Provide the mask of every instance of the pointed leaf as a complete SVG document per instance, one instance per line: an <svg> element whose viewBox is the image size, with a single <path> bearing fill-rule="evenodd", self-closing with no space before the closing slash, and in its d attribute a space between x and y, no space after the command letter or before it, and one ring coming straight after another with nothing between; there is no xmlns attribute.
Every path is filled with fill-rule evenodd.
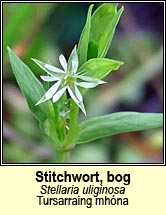
<svg viewBox="0 0 166 215"><path fill-rule="evenodd" d="M90 5L87 16L87 18L85 26L81 34L78 46L78 51L79 65L81 65L87 61L88 46L90 33L91 23L91 17L92 9L94 5Z"/></svg>
<svg viewBox="0 0 166 215"><path fill-rule="evenodd" d="M78 72L83 73L85 73L86 76L94 77L100 79L102 79L103 78L113 70L118 70L121 64L122 66L123 62L113 60L104 58L95 58L90 60L85 63L80 67Z"/></svg>
<svg viewBox="0 0 166 215"><path fill-rule="evenodd" d="M98 55L98 47L96 42L91 40L88 45L88 51L87 58L88 60L94 58L96 58Z"/></svg>
<svg viewBox="0 0 166 215"><path fill-rule="evenodd" d="M42 86L42 85L34 75L30 69L18 58L12 50L8 47L8 51L12 68L14 74L18 84L27 101L29 107L32 112L36 118L40 121L44 121L46 120L48 116L52 117L54 116L54 112L52 104L49 101L41 105L35 106L36 102L43 96L45 92Z"/></svg>
<svg viewBox="0 0 166 215"><path fill-rule="evenodd" d="M79 132L76 141L75 139L76 144L79 144L87 142L107 136L115 135L115 134L127 132L137 131L154 128L161 127L163 124L163 114L157 113L148 113L128 112L117 112L119 113L115 113L99 117L92 118L81 123L80 126Z"/></svg>
<svg viewBox="0 0 166 215"><path fill-rule="evenodd" d="M124 9L122 6L118 12L117 9L118 4L116 3L106 3L104 4L103 4L96 10L92 16L91 21L91 26L90 37L89 42L90 40L91 45L93 44L88 51L90 54L90 52L93 53L93 48L95 48L94 52L95 51L96 53L96 45L98 49L98 51L97 56L93 56L96 57L105 57L106 54L111 43L115 30L121 15Z"/></svg>

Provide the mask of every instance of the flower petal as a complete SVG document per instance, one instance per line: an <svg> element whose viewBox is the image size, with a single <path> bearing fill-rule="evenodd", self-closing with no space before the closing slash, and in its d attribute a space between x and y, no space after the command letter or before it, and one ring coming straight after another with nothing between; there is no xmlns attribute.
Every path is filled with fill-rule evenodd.
<svg viewBox="0 0 166 215"><path fill-rule="evenodd" d="M47 82L56 81L61 80L57 77L49 76L40 76L42 80L46 81Z"/></svg>
<svg viewBox="0 0 166 215"><path fill-rule="evenodd" d="M55 83L44 95L35 105L39 105L39 104L44 102L48 100L53 97L53 96L56 92L61 82L62 81L59 81Z"/></svg>
<svg viewBox="0 0 166 215"><path fill-rule="evenodd" d="M76 85L84 88L93 88L99 85L98 83L82 82L76 82Z"/></svg>
<svg viewBox="0 0 166 215"><path fill-rule="evenodd" d="M55 102L59 100L65 91L66 91L67 87L66 86L64 87L56 93L53 97L52 101Z"/></svg>
<svg viewBox="0 0 166 215"><path fill-rule="evenodd" d="M77 57L75 56L72 61L72 70L73 74L76 74L78 66L78 55Z"/></svg>
<svg viewBox="0 0 166 215"><path fill-rule="evenodd" d="M68 62L68 72L72 74L76 74L78 67L78 57L76 48L76 44L70 55Z"/></svg>
<svg viewBox="0 0 166 215"><path fill-rule="evenodd" d="M95 83L101 84L106 83L106 82L96 78L82 75L78 75L77 78L78 78L85 81Z"/></svg>
<svg viewBox="0 0 166 215"><path fill-rule="evenodd" d="M80 101L82 102L83 100L83 98L79 90L75 84L75 93L77 97L79 100Z"/></svg>
<svg viewBox="0 0 166 215"><path fill-rule="evenodd" d="M75 95L74 94L70 87L68 86L67 88L69 93L71 97L74 101L75 103L79 103L79 101Z"/></svg>
<svg viewBox="0 0 166 215"><path fill-rule="evenodd" d="M52 76L55 76L55 68L57 67L54 67L54 70L53 72L52 69L53 66L50 65L39 60L31 58L34 62L48 74ZM57 68L56 72L57 70L57 76L62 75L60 74L65 73L63 71ZM48 67L51 66L51 69Z"/></svg>
<svg viewBox="0 0 166 215"><path fill-rule="evenodd" d="M59 57L59 60L62 67L63 67L64 71L67 71L67 63L65 58L64 55L61 54Z"/></svg>
<svg viewBox="0 0 166 215"><path fill-rule="evenodd" d="M56 73L64 73L62 74L66 73L62 70L49 64L45 64L44 67L49 70Z"/></svg>
<svg viewBox="0 0 166 215"><path fill-rule="evenodd" d="M53 76L54 75L43 66L47 64L39 60L32 58L31 58L34 62L48 74Z"/></svg>
<svg viewBox="0 0 166 215"><path fill-rule="evenodd" d="M80 102L78 105L86 117L86 112L85 107L83 103L84 102Z"/></svg>
<svg viewBox="0 0 166 215"><path fill-rule="evenodd" d="M81 109L86 116L86 111L84 106L83 101L79 101L79 97L78 99L76 95L74 95L74 94L70 87L68 86L67 88L70 95L73 100L79 107ZM82 98L82 95L81 96Z"/></svg>

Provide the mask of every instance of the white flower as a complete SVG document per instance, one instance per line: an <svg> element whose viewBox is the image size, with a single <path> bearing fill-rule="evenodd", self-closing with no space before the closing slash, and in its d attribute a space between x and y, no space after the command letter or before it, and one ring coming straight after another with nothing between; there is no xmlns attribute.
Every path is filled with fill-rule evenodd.
<svg viewBox="0 0 166 215"><path fill-rule="evenodd" d="M60 63L63 68L63 70L42 62L36 59L31 58L35 63L43 69L48 75L49 76L40 76L42 80L43 80L47 82L55 82L51 87L44 95L36 104L37 105L48 100L52 98L52 102L57 102L61 97L67 90L69 94L73 100L79 107L83 112L86 116L85 106L84 108L83 100L82 96L78 88L78 87L89 88L93 88L100 84L106 83L96 78L85 76L85 74L77 73L78 65L78 58L76 49L76 45L69 57L68 64L66 61L65 57L61 54L59 58Z"/></svg>

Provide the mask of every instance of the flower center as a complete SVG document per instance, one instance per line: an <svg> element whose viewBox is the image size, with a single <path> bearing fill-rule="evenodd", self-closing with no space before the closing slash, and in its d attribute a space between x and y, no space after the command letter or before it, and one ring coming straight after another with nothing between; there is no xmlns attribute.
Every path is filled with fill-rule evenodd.
<svg viewBox="0 0 166 215"><path fill-rule="evenodd" d="M70 75L66 75L64 78L64 84L67 85L72 85L75 81L75 77L74 77Z"/></svg>

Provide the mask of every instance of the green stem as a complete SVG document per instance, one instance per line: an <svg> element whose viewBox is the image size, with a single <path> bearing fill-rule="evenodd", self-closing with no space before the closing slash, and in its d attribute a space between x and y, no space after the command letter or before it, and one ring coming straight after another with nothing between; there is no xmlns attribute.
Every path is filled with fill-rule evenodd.
<svg viewBox="0 0 166 215"><path fill-rule="evenodd" d="M64 143L65 148L66 146L70 146L72 144L78 130L78 113L79 109L77 105L72 101L71 100L70 115L70 126L68 135Z"/></svg>
<svg viewBox="0 0 166 215"><path fill-rule="evenodd" d="M68 161L70 154L70 153L74 146L73 142L77 132L78 132L78 113L79 109L77 105L72 101L71 100L70 109L70 123L68 135L67 135L65 140L58 146L62 145L61 146L60 148L55 150L56 151L56 155L55 162L58 163L64 163L68 162Z"/></svg>
<svg viewBox="0 0 166 215"><path fill-rule="evenodd" d="M69 150L57 150L56 153L55 163L67 163L69 158L69 156L71 151Z"/></svg>

